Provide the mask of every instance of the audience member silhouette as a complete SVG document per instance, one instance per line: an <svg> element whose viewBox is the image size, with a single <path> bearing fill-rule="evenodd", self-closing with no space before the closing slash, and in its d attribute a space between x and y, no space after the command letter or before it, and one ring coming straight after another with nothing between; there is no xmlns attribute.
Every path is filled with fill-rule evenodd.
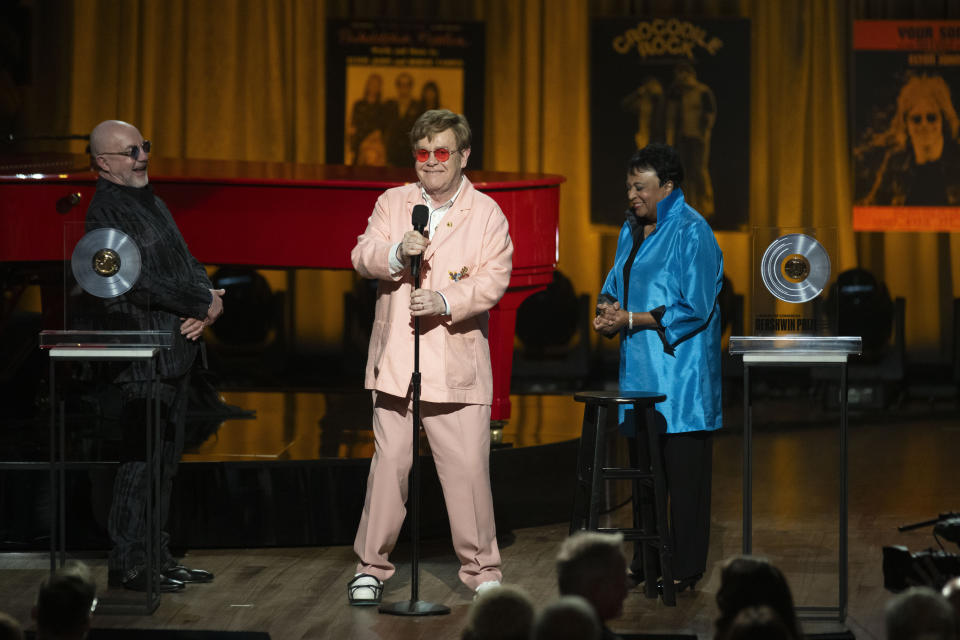
<svg viewBox="0 0 960 640"><path fill-rule="evenodd" d="M41 583L36 605L32 612L37 627L36 636L37 640L81 640L87 637L89 630L92 616L97 604L96 588L87 566L81 563L75 563L59 570Z"/></svg>
<svg viewBox="0 0 960 640"><path fill-rule="evenodd" d="M581 596L567 595L548 605L536 616L531 640L601 640L601 624L591 604Z"/></svg>
<svg viewBox="0 0 960 640"><path fill-rule="evenodd" d="M590 602L602 625L602 638L609 639L618 637L606 627L607 623L621 615L628 590L625 558L622 551L623 536L619 534L614 535L591 532L579 532L564 541L557 558L558 587L561 595L578 595Z"/></svg>
<svg viewBox="0 0 960 640"><path fill-rule="evenodd" d="M952 606L944 596L929 587L923 586L910 588L892 597L885 605L885 620L887 640L957 640L956 617Z"/></svg>
<svg viewBox="0 0 960 640"><path fill-rule="evenodd" d="M957 630L958 638L960 638L960 577L954 577L947 582L942 589L942 594L952 606L957 624Z"/></svg>
<svg viewBox="0 0 960 640"><path fill-rule="evenodd" d="M748 607L740 611L734 618L721 640L791 640L795 638L791 630L773 608L765 605L756 607Z"/></svg>
<svg viewBox="0 0 960 640"><path fill-rule="evenodd" d="M797 640L803 637L795 613L792 595L788 583L780 570L765 559L751 556L737 556L726 562L721 574L721 585L716 597L719 613L716 623L715 639L725 638L739 612L749 607L767 606L774 610L791 633L790 637Z"/></svg>
<svg viewBox="0 0 960 640"><path fill-rule="evenodd" d="M22 628L18 621L6 613L0 612L0 640L23 640L23 633Z"/></svg>
<svg viewBox="0 0 960 640"><path fill-rule="evenodd" d="M467 615L467 624L461 636L462 640L528 640L532 629L534 613L533 603L529 595L523 589L508 585L485 589L477 595Z"/></svg>

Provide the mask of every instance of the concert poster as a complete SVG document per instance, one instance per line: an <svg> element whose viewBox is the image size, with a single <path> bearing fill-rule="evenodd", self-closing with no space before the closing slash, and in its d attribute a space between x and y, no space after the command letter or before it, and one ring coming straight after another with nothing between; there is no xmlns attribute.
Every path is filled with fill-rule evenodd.
<svg viewBox="0 0 960 640"><path fill-rule="evenodd" d="M625 168L632 153L653 141L674 145L684 162L685 176L682 186L686 201L701 213L715 230L743 230L749 219L749 187L750 21L745 19L632 18L594 18L590 26L591 220L595 223L622 225L627 204L625 190Z"/></svg>
<svg viewBox="0 0 960 640"><path fill-rule="evenodd" d="M858 231L960 231L960 120L956 111L960 97L960 21L899 21L861 20L853 24L853 189L854 193L853 228Z"/></svg>
<svg viewBox="0 0 960 640"><path fill-rule="evenodd" d="M327 74L327 162L351 165L413 167L408 134L417 118L428 109L444 108L465 115L474 130L479 130L483 124L484 32L483 23L435 23L365 22L340 20L330 22L328 29ZM483 151L475 138L469 164L482 169Z"/></svg>

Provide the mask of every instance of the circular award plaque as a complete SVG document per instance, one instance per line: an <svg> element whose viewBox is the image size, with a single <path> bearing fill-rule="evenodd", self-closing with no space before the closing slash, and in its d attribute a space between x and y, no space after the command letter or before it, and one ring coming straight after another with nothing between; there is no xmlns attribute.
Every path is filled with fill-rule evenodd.
<svg viewBox="0 0 960 640"><path fill-rule="evenodd" d="M71 259L71 267L75 278L82 288L92 295L102 298L111 298L124 294L132 288L140 275L141 265L141 254L135 242L123 232L113 228L100 228L89 232L82 237L75 247Z"/></svg>
<svg viewBox="0 0 960 640"><path fill-rule="evenodd" d="M814 238L804 234L795 233L782 236L776 239L768 246L763 255L760 269L763 282L768 291L778 299L791 303L799 303L808 302L820 294L829 280L831 267L830 258L825 248Z"/></svg>

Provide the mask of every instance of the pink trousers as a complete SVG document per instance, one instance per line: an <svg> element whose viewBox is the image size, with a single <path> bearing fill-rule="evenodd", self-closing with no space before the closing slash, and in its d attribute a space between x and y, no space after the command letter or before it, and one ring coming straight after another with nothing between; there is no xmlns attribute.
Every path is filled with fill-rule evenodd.
<svg viewBox="0 0 960 640"><path fill-rule="evenodd" d="M461 565L458 577L472 590L485 581L501 580L500 557L496 536L489 472L490 437L489 433L490 405L421 402L421 419L428 438L442 487L449 518L454 548ZM405 504L408 492L408 475L412 462L412 401L373 391L375 450L369 473L365 503L354 546L360 561L356 570L385 580L394 574L395 568L388 558L396 543L406 514ZM435 505L423 504L423 510L436 509Z"/></svg>

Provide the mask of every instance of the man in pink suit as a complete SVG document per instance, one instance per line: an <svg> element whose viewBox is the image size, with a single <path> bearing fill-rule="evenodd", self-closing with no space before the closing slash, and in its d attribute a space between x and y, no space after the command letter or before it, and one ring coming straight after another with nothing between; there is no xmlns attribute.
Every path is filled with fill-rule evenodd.
<svg viewBox="0 0 960 640"><path fill-rule="evenodd" d="M381 195L350 257L359 275L379 280L375 317L368 355L365 386L373 391L375 450L368 479L366 500L354 546L359 559L357 574L348 585L348 602L357 605L379 604L384 583L396 570L387 557L395 546L405 515L408 473L412 463L412 396L410 387L414 355L413 316L420 317L421 416L442 485L455 549L461 564L459 579L477 592L500 584L501 575L489 475L489 423L492 398L492 374L488 343L488 312L505 292L511 275L513 248L504 214L491 198L477 191L463 173L471 151L471 131L464 116L445 110L429 110L416 121L410 135L419 183L393 188ZM426 205L430 214L425 236L412 229L412 211L415 205ZM410 268L412 256L422 256L421 284L415 285Z"/></svg>

